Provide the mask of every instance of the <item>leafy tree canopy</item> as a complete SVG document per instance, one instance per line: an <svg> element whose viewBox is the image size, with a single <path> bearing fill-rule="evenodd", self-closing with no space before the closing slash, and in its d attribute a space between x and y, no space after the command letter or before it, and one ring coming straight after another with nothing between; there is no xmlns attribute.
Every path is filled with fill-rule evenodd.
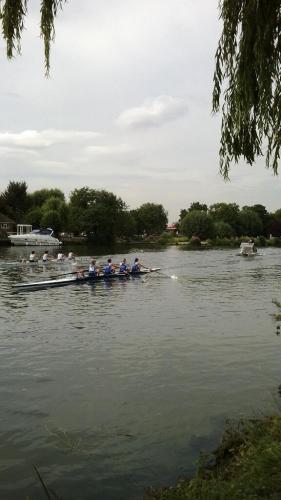
<svg viewBox="0 0 281 500"><path fill-rule="evenodd" d="M277 173L281 141L280 131L281 117L280 101L281 89L281 0L220 0L220 13L223 23L222 33L216 53L216 64L214 76L213 105L213 112L219 111L222 90L224 90L224 101L222 107L221 142L220 151L220 169L225 178L228 178L230 163L243 157L251 166L262 153L262 145L266 140L266 166L272 168L275 174Z"/></svg>
<svg viewBox="0 0 281 500"><path fill-rule="evenodd" d="M262 234L263 228L262 222L260 218L257 213L253 210L249 208L243 208L240 212L239 216L240 234L241 235L257 236Z"/></svg>
<svg viewBox="0 0 281 500"><path fill-rule="evenodd" d="M23 218L26 211L28 207L27 186L26 182L22 182L10 181L5 191L1 195L1 204L4 212L17 222L23 222Z"/></svg>
<svg viewBox="0 0 281 500"><path fill-rule="evenodd" d="M14 57L15 52L20 53L21 51L21 39L24 26L25 18L28 12L28 0L3 0L0 5L0 20L3 37L6 43L6 47L7 57L10 59ZM41 0L41 5L40 12L41 16L40 23L40 35L43 40L44 44L45 63L46 75L49 75L50 65L50 45L55 37L55 30L54 23L59 7L61 9L66 0Z"/></svg>
<svg viewBox="0 0 281 500"><path fill-rule="evenodd" d="M168 221L167 213L164 208L161 204L145 203L138 208L132 212L137 222L137 227L139 235L140 234L145 232L149 235L158 234L162 233L165 229Z"/></svg>
<svg viewBox="0 0 281 500"><path fill-rule="evenodd" d="M208 206L199 202L192 202L188 210L189 212L195 210L199 211L203 211L207 212L208 210Z"/></svg>
<svg viewBox="0 0 281 500"><path fill-rule="evenodd" d="M71 231L78 233L85 232L89 239L105 243L114 241L118 225L119 218L126 209L126 205L121 198L117 197L112 193L104 190L96 190L85 187L74 190L70 196L70 206L69 227Z"/></svg>
<svg viewBox="0 0 281 500"><path fill-rule="evenodd" d="M210 215L203 211L198 211L195 210L188 212L180 224L180 231L185 234L189 237L196 236L203 240L208 238L212 238L214 234L214 224L213 220Z"/></svg>
<svg viewBox="0 0 281 500"><path fill-rule="evenodd" d="M29 194L28 193L29 202L32 208L33 207L41 207L48 199L53 197L58 198L60 198L63 202L65 199L64 193L61 190L57 188L52 188L54 189L43 189L37 190Z"/></svg>

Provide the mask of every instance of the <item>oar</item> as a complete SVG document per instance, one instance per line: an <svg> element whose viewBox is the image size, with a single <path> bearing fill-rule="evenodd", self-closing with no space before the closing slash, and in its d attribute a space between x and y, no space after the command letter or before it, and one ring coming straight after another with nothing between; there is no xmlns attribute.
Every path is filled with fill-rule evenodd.
<svg viewBox="0 0 281 500"><path fill-rule="evenodd" d="M55 279L57 278L66 276L71 275L78 274L76 273L88 271L88 269L82 269L81 267L81 270L77 269L76 271L72 271L71 273L71 271L67 273L59 274L51 276L48 277L51 279Z"/></svg>
<svg viewBox="0 0 281 500"><path fill-rule="evenodd" d="M165 273L162 272L162 269L158 270L154 270L153 272L155 272L163 276L164 277L170 278L171 279L175 279L176 281L177 277L176 275L169 275ZM148 269L152 269L150 267L145 264L147 263L144 263L144 266L148 268Z"/></svg>

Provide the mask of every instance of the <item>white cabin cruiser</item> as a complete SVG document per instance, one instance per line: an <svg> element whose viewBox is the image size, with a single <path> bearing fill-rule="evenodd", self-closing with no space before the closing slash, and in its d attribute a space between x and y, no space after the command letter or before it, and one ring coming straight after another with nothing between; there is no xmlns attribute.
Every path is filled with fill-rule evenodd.
<svg viewBox="0 0 281 500"><path fill-rule="evenodd" d="M253 242L242 242L240 246L240 251L238 255L243 256L249 257L250 256L255 256L257 255L257 251L255 247Z"/></svg>
<svg viewBox="0 0 281 500"><path fill-rule="evenodd" d="M63 243L53 236L54 232L52 228L45 228L32 230L32 226L26 225L17 225L17 234L8 236L12 244L18 246L57 246ZM26 231L24 230L30 228L30 231Z"/></svg>

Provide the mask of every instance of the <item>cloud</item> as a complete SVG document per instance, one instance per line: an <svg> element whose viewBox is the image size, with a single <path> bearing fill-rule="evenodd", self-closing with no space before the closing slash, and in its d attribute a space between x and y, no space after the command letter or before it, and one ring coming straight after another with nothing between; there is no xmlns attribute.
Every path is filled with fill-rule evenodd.
<svg viewBox="0 0 281 500"><path fill-rule="evenodd" d="M131 152L131 148L129 145L125 144L121 144L117 145L99 145L89 146L85 148L86 152L92 155L98 155L102 156L113 155L125 154Z"/></svg>
<svg viewBox="0 0 281 500"><path fill-rule="evenodd" d="M147 100L142 106L129 109L121 113L117 120L117 124L126 128L142 128L159 127L166 123L184 116L187 112L187 105L180 99L167 95L163 95L151 100Z"/></svg>
<svg viewBox="0 0 281 500"><path fill-rule="evenodd" d="M46 148L58 144L73 143L77 143L96 139L100 134L90 131L66 130L49 129L40 131L34 130L26 130L17 133L7 132L0 132L0 145L7 146L11 146L25 148Z"/></svg>

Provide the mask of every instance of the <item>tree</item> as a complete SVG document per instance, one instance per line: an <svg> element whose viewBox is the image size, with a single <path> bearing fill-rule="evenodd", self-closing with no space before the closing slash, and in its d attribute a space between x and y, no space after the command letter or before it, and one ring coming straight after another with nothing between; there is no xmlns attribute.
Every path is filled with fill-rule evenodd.
<svg viewBox="0 0 281 500"><path fill-rule="evenodd" d="M180 231L189 237L196 236L203 240L208 238L212 238L214 234L214 223L210 215L203 211L198 211L194 210L188 213L181 222L180 225Z"/></svg>
<svg viewBox="0 0 281 500"><path fill-rule="evenodd" d="M260 204L254 204L256 205L242 207L242 209L249 209L254 211L259 217L262 223L262 230L260 234L266 237L269 233L268 234L269 215L268 210L267 212L266 207Z"/></svg>
<svg viewBox="0 0 281 500"><path fill-rule="evenodd" d="M1 204L3 207L3 211L18 223L23 221L24 214L28 207L27 186L26 182L22 182L10 181L5 191L1 195Z"/></svg>
<svg viewBox="0 0 281 500"><path fill-rule="evenodd" d="M228 223L221 220L217 220L219 221L214 222L214 233L215 237L220 238L232 238L234 235L234 231L231 225Z"/></svg>
<svg viewBox="0 0 281 500"><path fill-rule="evenodd" d="M45 211L42 217L41 222L41 226L44 227L51 227L54 231L56 233L60 232L62 228L62 222L60 218L59 212L56 210L51 209L46 211Z"/></svg>
<svg viewBox="0 0 281 500"><path fill-rule="evenodd" d="M31 207L41 207L48 199L52 197L59 198L63 201L65 201L65 197L63 192L59 189L58 188L54 188L52 189L43 189L37 190L29 194L28 195L29 202Z"/></svg>
<svg viewBox="0 0 281 500"><path fill-rule="evenodd" d="M263 227L262 222L260 218L255 211L249 208L243 208L240 212L239 216L240 234L240 235L244 235L253 236L261 235Z"/></svg>
<svg viewBox="0 0 281 500"><path fill-rule="evenodd" d="M194 210L207 212L208 210L208 206L206 204L202 204L199 202L192 202L188 210L189 212Z"/></svg>
<svg viewBox="0 0 281 500"><path fill-rule="evenodd" d="M161 204L145 203L138 208L132 212L136 220L137 224L137 228L138 234L147 233L148 235L159 234L163 232L166 228L168 220L167 213L164 208Z"/></svg>
<svg viewBox="0 0 281 500"><path fill-rule="evenodd" d="M26 213L25 219L27 223L32 225L33 227L38 228L40 227L41 220L43 215L42 209L39 207L35 208L33 208Z"/></svg>
<svg viewBox="0 0 281 500"><path fill-rule="evenodd" d="M115 239L117 231L119 217L126 209L126 205L121 198L116 197L113 193L102 190L96 190L85 187L80 189L76 189L71 193L70 200L69 230L77 233L86 232L88 239L92 239L100 243L111 243Z"/></svg>
<svg viewBox="0 0 281 500"><path fill-rule="evenodd" d="M25 17L27 14L27 8L28 0L5 0L1 3L0 10L0 22L1 24L3 37L6 43L6 51L8 59L13 59L15 52L21 53L21 39L24 26ZM41 6L40 10L41 14L40 25L40 35L43 40L44 44L45 63L46 75L49 75L50 65L50 45L55 37L55 30L54 23L59 7L61 9L66 0L41 0Z"/></svg>
<svg viewBox="0 0 281 500"><path fill-rule="evenodd" d="M237 162L242 156L251 166L262 153L262 143L267 140L266 166L271 168L277 174L281 143L280 138L280 105L281 83L280 75L281 65L281 37L280 0L220 0L220 14L223 21L223 27L216 54L216 66L214 76L213 105L213 111L217 112L220 108L220 101L222 88L224 92L224 102L222 108L221 143L220 148L220 170L224 177L228 178L230 164L233 160Z"/></svg>
<svg viewBox="0 0 281 500"><path fill-rule="evenodd" d="M221 202L223 203L218 203L211 205L209 209L209 213L212 217L214 221L222 221L226 223L231 224L230 225L236 234L239 229L239 210L240 212L239 206L235 203L227 203Z"/></svg>

